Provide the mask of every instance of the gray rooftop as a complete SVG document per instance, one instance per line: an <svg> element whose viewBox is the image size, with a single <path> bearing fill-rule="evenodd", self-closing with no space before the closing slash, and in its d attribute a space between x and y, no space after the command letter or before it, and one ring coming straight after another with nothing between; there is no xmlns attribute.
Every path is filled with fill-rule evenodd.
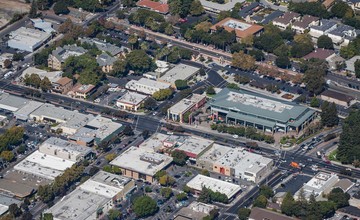
<svg viewBox="0 0 360 220"><path fill-rule="evenodd" d="M119 47L101 40L94 38L96 39L86 38L81 38L80 41L81 43L85 43L85 42L92 45L95 44L98 49L105 52L109 52L112 56L114 56L124 51L124 47Z"/></svg>
<svg viewBox="0 0 360 220"><path fill-rule="evenodd" d="M245 90L233 90L225 88L216 95L209 104L211 106L216 108L221 107L227 109L227 111L237 114L236 112L240 112L246 114L250 117L259 119L260 120L269 121L274 120L280 122L287 123L290 121L294 120L293 125L298 121L306 120L306 118L302 118L309 113L313 114L315 112L305 107L294 103L281 100ZM243 117L243 114L240 115Z"/></svg>
<svg viewBox="0 0 360 220"><path fill-rule="evenodd" d="M54 50L52 51L52 55L56 57L60 62L64 62L68 57L73 56L78 56L83 54L87 52L87 50L81 47L79 47L75 45L66 45L63 47L58 47Z"/></svg>
<svg viewBox="0 0 360 220"><path fill-rule="evenodd" d="M337 22L336 22L332 20L323 19L320 21L320 25L316 26L312 26L311 29L322 31L327 31L331 29L332 31L335 27L336 29Z"/></svg>
<svg viewBox="0 0 360 220"><path fill-rule="evenodd" d="M109 66L113 65L114 62L118 60L118 59L115 58L111 56L106 53L103 53L96 58L97 62L98 63L100 67L105 66Z"/></svg>
<svg viewBox="0 0 360 220"><path fill-rule="evenodd" d="M274 20L275 19L283 15L284 13L284 12L277 10L273 12L265 17L265 18L262 22L262 24L267 24Z"/></svg>
<svg viewBox="0 0 360 220"><path fill-rule="evenodd" d="M337 36L343 37L350 40L357 38L355 37L360 34L360 30L357 30L353 27L346 25L339 25L338 27L328 33Z"/></svg>
<svg viewBox="0 0 360 220"><path fill-rule="evenodd" d="M170 83L175 83L176 80L187 80L192 76L199 71L199 68L191 66L184 64L178 64L173 68L165 73L160 79L162 81L164 81Z"/></svg>
<svg viewBox="0 0 360 220"><path fill-rule="evenodd" d="M239 11L239 16L243 18L247 17L247 16L252 14L253 10L261 4L258 2L253 2L247 6L243 8Z"/></svg>
<svg viewBox="0 0 360 220"><path fill-rule="evenodd" d="M0 109L3 109L14 112L20 109L26 105L30 102L30 100L20 97L8 94L9 93L4 93L0 92Z"/></svg>

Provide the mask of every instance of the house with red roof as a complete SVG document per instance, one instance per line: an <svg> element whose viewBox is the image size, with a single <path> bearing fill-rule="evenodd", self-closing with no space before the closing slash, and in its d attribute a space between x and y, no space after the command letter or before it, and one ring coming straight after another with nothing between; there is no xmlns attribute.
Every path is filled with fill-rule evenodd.
<svg viewBox="0 0 360 220"><path fill-rule="evenodd" d="M137 6L139 7L146 8L151 10L162 14L166 14L169 13L169 6L170 5L159 2L157 2L149 0L141 0L137 2Z"/></svg>

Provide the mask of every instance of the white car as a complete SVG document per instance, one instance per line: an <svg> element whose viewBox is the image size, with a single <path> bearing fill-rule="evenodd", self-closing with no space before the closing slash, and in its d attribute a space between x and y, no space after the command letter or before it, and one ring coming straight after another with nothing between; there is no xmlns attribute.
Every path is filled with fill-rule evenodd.
<svg viewBox="0 0 360 220"><path fill-rule="evenodd" d="M237 135L233 135L232 137L236 139L240 136Z"/></svg>

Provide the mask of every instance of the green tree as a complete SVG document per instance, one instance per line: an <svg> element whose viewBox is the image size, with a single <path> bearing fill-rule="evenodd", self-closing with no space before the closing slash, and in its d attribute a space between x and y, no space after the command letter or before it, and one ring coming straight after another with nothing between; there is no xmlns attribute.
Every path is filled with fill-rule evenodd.
<svg viewBox="0 0 360 220"><path fill-rule="evenodd" d="M173 156L173 161L176 165L183 166L185 165L188 158L188 157L184 151L178 150L174 150L171 154L172 158Z"/></svg>
<svg viewBox="0 0 360 220"><path fill-rule="evenodd" d="M123 134L127 136L131 136L134 135L133 129L128 125L126 125L123 131Z"/></svg>
<svg viewBox="0 0 360 220"><path fill-rule="evenodd" d="M227 88L236 90L240 90L240 88L238 84L236 83L229 83L227 86Z"/></svg>
<svg viewBox="0 0 360 220"><path fill-rule="evenodd" d="M111 70L110 75L118 77L123 77L127 76L127 75L129 72L128 66L126 61L124 60L118 60L114 62L112 72Z"/></svg>
<svg viewBox="0 0 360 220"><path fill-rule="evenodd" d="M20 61L24 60L24 55L25 54L16 52L13 56L13 61Z"/></svg>
<svg viewBox="0 0 360 220"><path fill-rule="evenodd" d="M354 65L356 78L360 78L360 59L359 59L355 61Z"/></svg>
<svg viewBox="0 0 360 220"><path fill-rule="evenodd" d="M183 201L188 199L187 194L188 193L183 192L176 195L176 200L179 201Z"/></svg>
<svg viewBox="0 0 360 220"><path fill-rule="evenodd" d="M351 7L346 3L341 1L337 1L331 8L331 13L335 16L339 18L349 17L353 17L354 15L354 13Z"/></svg>
<svg viewBox="0 0 360 220"><path fill-rule="evenodd" d="M281 207L281 212L286 215L291 216L293 215L294 211L294 207L295 201L291 193L289 192L287 192L282 202Z"/></svg>
<svg viewBox="0 0 360 220"><path fill-rule="evenodd" d="M251 70L255 69L256 65L255 64L255 59L251 56L243 53L245 52L241 51L240 52L234 53L232 56L232 66L239 68L243 70Z"/></svg>
<svg viewBox="0 0 360 220"><path fill-rule="evenodd" d="M263 195L268 199L274 196L274 192L272 188L266 185L262 185L260 188L260 195Z"/></svg>
<svg viewBox="0 0 360 220"><path fill-rule="evenodd" d="M53 216L52 213L44 213L43 215L42 213L41 220L53 220Z"/></svg>
<svg viewBox="0 0 360 220"><path fill-rule="evenodd" d="M130 35L128 39L129 44L131 45L132 49L134 49L138 43L138 37L135 35Z"/></svg>
<svg viewBox="0 0 360 220"><path fill-rule="evenodd" d="M174 185L175 181L176 180L172 177L168 175L164 175L159 178L159 182L161 186L170 186Z"/></svg>
<svg viewBox="0 0 360 220"><path fill-rule="evenodd" d="M324 90L325 86L325 82L324 75L326 75L317 69L308 69L305 73L304 82L308 91L314 94L319 94Z"/></svg>
<svg viewBox="0 0 360 220"><path fill-rule="evenodd" d="M333 49L334 48L333 43L331 38L325 35L323 35L319 37L317 42L318 48L331 49Z"/></svg>
<svg viewBox="0 0 360 220"><path fill-rule="evenodd" d="M203 203L210 204L212 202L211 193L212 193L211 190L203 186L198 198L198 201Z"/></svg>
<svg viewBox="0 0 360 220"><path fill-rule="evenodd" d="M190 8L190 14L196 16L198 16L204 13L205 11L202 5L199 0L196 0L192 1Z"/></svg>
<svg viewBox="0 0 360 220"><path fill-rule="evenodd" d="M37 1L35 0L33 1L32 1L29 13L29 18L36 18L38 16L37 11Z"/></svg>
<svg viewBox="0 0 360 220"><path fill-rule="evenodd" d="M41 81L40 86L41 90L47 92L45 91L50 91L52 87L52 83L51 82L48 78L48 77L45 76Z"/></svg>
<svg viewBox="0 0 360 220"><path fill-rule="evenodd" d="M329 193L328 198L328 200L334 202L336 204L336 208L338 209L344 207L349 206L349 202L350 196L349 194L344 192L341 188L335 188Z"/></svg>
<svg viewBox="0 0 360 220"><path fill-rule="evenodd" d="M179 90L183 90L189 87L188 86L188 85L186 80L179 80L181 79L175 81L175 85L178 91Z"/></svg>
<svg viewBox="0 0 360 220"><path fill-rule="evenodd" d="M165 29L164 32L165 30L165 34L170 35L174 34L174 29L172 25L170 24L168 24Z"/></svg>
<svg viewBox="0 0 360 220"><path fill-rule="evenodd" d="M337 157L342 163L351 163L360 158L360 126L358 126L360 123L360 111L358 110L356 111L350 112L349 116L346 118L343 124L343 129L340 138L338 150Z"/></svg>
<svg viewBox="0 0 360 220"><path fill-rule="evenodd" d="M116 17L119 19L125 19L126 18L125 11L123 10L118 10L116 13Z"/></svg>
<svg viewBox="0 0 360 220"><path fill-rule="evenodd" d="M151 97L147 98L144 102L144 108L148 110L154 110L156 108L157 104L155 100Z"/></svg>
<svg viewBox="0 0 360 220"><path fill-rule="evenodd" d="M253 204L253 206L262 208L266 208L268 202L267 198L263 195L259 195L255 200Z"/></svg>
<svg viewBox="0 0 360 220"><path fill-rule="evenodd" d="M251 210L247 208L241 208L238 210L238 214L239 220L247 220L251 213Z"/></svg>
<svg viewBox="0 0 360 220"><path fill-rule="evenodd" d="M276 66L280 67L281 68L289 68L289 67L291 64L290 59L286 56L280 56L276 58L275 62Z"/></svg>
<svg viewBox="0 0 360 220"><path fill-rule="evenodd" d="M206 94L210 95L214 95L216 93L214 87L212 86L208 87L206 90Z"/></svg>
<svg viewBox="0 0 360 220"><path fill-rule="evenodd" d="M339 121L337 110L335 103L331 103L324 101L321 107L321 109L322 111L320 115L321 117L321 122L324 126L331 127L338 125Z"/></svg>
<svg viewBox="0 0 360 220"><path fill-rule="evenodd" d="M115 153L109 153L111 154L107 154L105 157L105 159L109 162L115 159L117 156Z"/></svg>
<svg viewBox="0 0 360 220"><path fill-rule="evenodd" d="M108 216L109 220L120 220L121 218L121 214L122 214L119 210L115 209L110 209L108 213Z"/></svg>
<svg viewBox="0 0 360 220"><path fill-rule="evenodd" d="M2 151L0 155L0 158L4 159L4 160L9 162L13 160L15 157L12 151Z"/></svg>
<svg viewBox="0 0 360 220"><path fill-rule="evenodd" d="M274 54L278 56L278 57L285 56L283 57L288 57L290 53L290 49L288 45L284 44L282 44L274 50Z"/></svg>
<svg viewBox="0 0 360 220"><path fill-rule="evenodd" d="M202 175L206 176L210 176L210 172L208 170L204 169L202 169L201 172Z"/></svg>
<svg viewBox="0 0 360 220"><path fill-rule="evenodd" d="M137 216L141 218L151 216L155 214L158 210L158 207L156 203L151 197L147 196L142 196L137 198L136 198L133 203L132 208Z"/></svg>
<svg viewBox="0 0 360 220"><path fill-rule="evenodd" d="M70 11L67 6L65 2L63 1L59 1L55 3L53 7L54 13L58 15L61 14L68 14Z"/></svg>
<svg viewBox="0 0 360 220"><path fill-rule="evenodd" d="M133 50L126 56L126 60L129 66L129 69L133 70L136 73L142 73L150 71L155 67L155 64L153 60L147 55L145 51L141 50Z"/></svg>
<svg viewBox="0 0 360 220"><path fill-rule="evenodd" d="M169 98L173 93L173 91L169 88L167 89L161 89L153 94L153 98L158 101L162 101Z"/></svg>
<svg viewBox="0 0 360 220"><path fill-rule="evenodd" d="M253 56L253 58L257 61L263 61L265 59L265 55L261 50L253 49L254 50L249 50L249 55Z"/></svg>
<svg viewBox="0 0 360 220"><path fill-rule="evenodd" d="M161 195L167 200L173 195L172 189L168 187L164 187L166 188L162 188L160 191Z"/></svg>
<svg viewBox="0 0 360 220"><path fill-rule="evenodd" d="M21 209L19 208L17 204L14 203L10 205L9 206L8 210L11 216L15 218L19 217L22 213Z"/></svg>
<svg viewBox="0 0 360 220"><path fill-rule="evenodd" d="M312 107L316 107L316 108L320 106L320 100L318 99L314 96L311 100L310 105Z"/></svg>

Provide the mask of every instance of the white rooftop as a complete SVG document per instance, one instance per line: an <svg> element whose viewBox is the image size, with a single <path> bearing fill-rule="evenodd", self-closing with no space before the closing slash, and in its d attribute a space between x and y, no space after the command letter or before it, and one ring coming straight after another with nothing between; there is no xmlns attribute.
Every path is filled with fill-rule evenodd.
<svg viewBox="0 0 360 220"><path fill-rule="evenodd" d="M48 71L40 69L33 67L27 67L29 68L25 69L19 78L21 80L25 79L26 73L29 77L31 74L35 74L39 76L41 78L39 79L44 79L46 76L50 81L50 82L54 83L58 81L62 76L63 72L61 71Z"/></svg>
<svg viewBox="0 0 360 220"><path fill-rule="evenodd" d="M140 94L135 92L129 92L129 91L126 93L117 100L119 102L134 105L138 105L148 97L145 95Z"/></svg>
<svg viewBox="0 0 360 220"><path fill-rule="evenodd" d="M44 41L50 37L51 35L52 34L48 33L34 29L22 27L20 27L20 28L14 31L10 32L10 34L8 44L14 44L19 43L28 45L32 47L41 42Z"/></svg>
<svg viewBox="0 0 360 220"><path fill-rule="evenodd" d="M35 18L37 19L32 19L30 20L34 23L34 27L42 30L45 32L50 33L55 32L55 31L52 27L52 23L50 22L45 21L39 18Z"/></svg>
<svg viewBox="0 0 360 220"><path fill-rule="evenodd" d="M153 151L156 152L156 151L164 146L164 141L170 136L165 134L160 133L156 133L154 134L139 145L139 148L143 148L149 151Z"/></svg>
<svg viewBox="0 0 360 220"><path fill-rule="evenodd" d="M53 156L44 154L37 150L33 153L31 154L19 163L14 167L15 170L24 171L22 172L33 174L40 177L52 180L57 176L58 176L63 173L66 169L72 166L75 162L68 160L62 159L58 157Z"/></svg>
<svg viewBox="0 0 360 220"><path fill-rule="evenodd" d="M237 102L241 103L245 105L250 105L254 107L268 110L273 111L280 113L284 111L286 109L290 110L294 107L293 106L282 103L283 102L268 99L243 93L239 93L230 91L227 100L233 102Z"/></svg>
<svg viewBox="0 0 360 220"><path fill-rule="evenodd" d="M206 161L210 161L214 162L221 158L228 152L232 150L232 148L222 145L215 143L214 142L213 146L202 155L201 156L199 159Z"/></svg>
<svg viewBox="0 0 360 220"><path fill-rule="evenodd" d="M29 99L24 98L12 95L11 95L7 93L0 92L0 109L3 109L14 112L22 108L27 105L30 101Z"/></svg>
<svg viewBox="0 0 360 220"><path fill-rule="evenodd" d="M185 98L181 100L177 103L171 107L170 106L170 110L169 108L170 113L175 114L181 114L185 112L189 109L190 109L202 99L205 97L205 96L197 94L193 94L191 98Z"/></svg>
<svg viewBox="0 0 360 220"><path fill-rule="evenodd" d="M132 80L128 82L125 86L127 89L140 92L142 93L151 95L157 91L158 91L161 89L165 89L170 87L170 84L153 80L146 78L141 78L138 80Z"/></svg>
<svg viewBox="0 0 360 220"><path fill-rule="evenodd" d="M193 136L189 136L182 145L181 145L176 149L186 152L197 155L198 156L211 145L215 142L213 141L198 137Z"/></svg>
<svg viewBox="0 0 360 220"><path fill-rule="evenodd" d="M332 174L321 172L319 172L309 181L305 184L305 186L310 187L316 189L320 189L326 186L326 184L334 178L338 178L336 174Z"/></svg>
<svg viewBox="0 0 360 220"><path fill-rule="evenodd" d="M229 28L236 29L242 31L244 31L253 25L247 23L241 22L237 20L233 20L231 19L227 21L222 25L224 26L231 27Z"/></svg>
<svg viewBox="0 0 360 220"><path fill-rule="evenodd" d="M109 163L112 165L118 166L118 167L134 171L151 176L154 176L157 172L161 170L172 162L172 157L166 155L153 152L149 152L147 149L134 147L130 147L129 149L124 152L112 161Z"/></svg>
<svg viewBox="0 0 360 220"><path fill-rule="evenodd" d="M25 106L19 109L15 112L14 111L14 116L18 119L24 120L24 121L28 119L30 114L35 110L43 105L44 103L36 101L30 100Z"/></svg>
<svg viewBox="0 0 360 220"><path fill-rule="evenodd" d="M174 84L176 80L186 80L190 78L192 76L199 71L199 68L183 64L178 64L167 72L161 77L160 78L161 81L167 82L173 84Z"/></svg>
<svg viewBox="0 0 360 220"><path fill-rule="evenodd" d="M196 190L201 191L203 187L210 189L215 192L219 192L224 194L229 198L231 198L238 193L241 189L242 188L238 185L213 178L199 174L185 184L189 187Z"/></svg>
<svg viewBox="0 0 360 220"><path fill-rule="evenodd" d="M86 127L90 127L95 129L95 137L100 139L101 140L102 140L117 131L122 127L122 124L115 122L108 118L103 117L100 115L98 115L86 124Z"/></svg>

